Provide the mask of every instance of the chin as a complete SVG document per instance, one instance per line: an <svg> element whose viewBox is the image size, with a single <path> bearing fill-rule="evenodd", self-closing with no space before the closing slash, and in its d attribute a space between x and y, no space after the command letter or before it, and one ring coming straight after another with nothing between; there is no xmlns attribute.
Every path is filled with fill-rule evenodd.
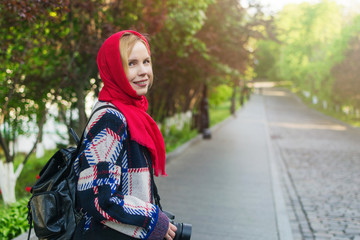
<svg viewBox="0 0 360 240"><path fill-rule="evenodd" d="M142 96L147 94L148 90L147 89L145 90L137 90L136 92L138 96Z"/></svg>

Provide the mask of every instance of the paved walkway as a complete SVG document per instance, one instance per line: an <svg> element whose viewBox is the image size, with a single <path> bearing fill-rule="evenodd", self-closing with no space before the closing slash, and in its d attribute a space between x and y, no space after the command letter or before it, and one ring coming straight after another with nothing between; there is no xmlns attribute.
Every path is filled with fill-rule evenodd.
<svg viewBox="0 0 360 240"><path fill-rule="evenodd" d="M168 177L156 179L162 199L163 208L174 213L178 222L185 222L193 224L193 231L191 239L198 240L237 240L241 239L248 240L291 240L290 226L287 220L286 208L282 197L272 154L262 96L254 95L248 103L238 112L236 117L231 117L212 130L212 140L199 140L191 141L189 146L180 154L173 154L167 166Z"/></svg>
<svg viewBox="0 0 360 240"><path fill-rule="evenodd" d="M171 210L178 216L178 221L193 223L193 239L198 240L216 239L297 240L360 240L360 129L351 127L341 122L306 107L295 95L283 90L270 88L263 90L261 94L255 94L235 118L230 119L213 133L213 139L209 141L199 141L174 159L167 166L169 177L165 179L159 179L164 208Z"/></svg>
<svg viewBox="0 0 360 240"><path fill-rule="evenodd" d="M212 131L212 139L201 141L195 143L169 162L167 166L168 177L156 179L162 199L163 208L173 212L177 217L177 221L192 223L193 227L192 240L237 240L241 239L248 240L275 240L279 239L288 240L292 239L284 202L282 197L272 150L270 143L263 98L261 95L253 95L245 107L238 112L236 117L232 117L218 128Z"/></svg>
<svg viewBox="0 0 360 240"><path fill-rule="evenodd" d="M281 177L293 233L294 240L360 240L360 129L351 127L336 120L308 108L289 92L273 89L264 90L264 100L271 137L275 152L279 155L278 162L282 173Z"/></svg>
<svg viewBox="0 0 360 240"><path fill-rule="evenodd" d="M192 240L341 240L360 240L360 131L308 108L292 94L283 90L269 88L263 90L261 94L252 95L250 101L238 112L236 117L232 117L212 130L212 140L193 140L185 147L172 154L167 165L168 178L156 178L162 200L163 208L174 213L178 222L187 222L193 225Z"/></svg>

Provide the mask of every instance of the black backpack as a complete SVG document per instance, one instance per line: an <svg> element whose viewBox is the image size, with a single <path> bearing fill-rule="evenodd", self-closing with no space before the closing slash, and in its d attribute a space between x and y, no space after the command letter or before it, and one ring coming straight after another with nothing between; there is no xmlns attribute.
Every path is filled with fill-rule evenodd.
<svg viewBox="0 0 360 240"><path fill-rule="evenodd" d="M75 199L77 184L77 178L73 166L74 161L78 155L84 133L82 134L81 141L74 131L69 129L77 144L77 147L64 148L57 151L48 161L39 174L40 177L31 190L32 196L28 202L28 219L30 226L28 237L29 240L33 223L36 236L40 239L71 239L75 230L76 226L82 217L82 213L76 210ZM89 119L90 120L94 113L99 110L105 108L116 108L110 105L106 105L98 108L93 112Z"/></svg>

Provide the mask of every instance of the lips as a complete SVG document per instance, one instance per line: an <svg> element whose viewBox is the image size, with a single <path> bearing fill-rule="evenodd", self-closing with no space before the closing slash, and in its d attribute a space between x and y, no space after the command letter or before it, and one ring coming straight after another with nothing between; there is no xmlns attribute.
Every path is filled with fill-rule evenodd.
<svg viewBox="0 0 360 240"><path fill-rule="evenodd" d="M139 87L146 87L147 85L148 80L146 78L145 80L133 81L133 85L134 84Z"/></svg>

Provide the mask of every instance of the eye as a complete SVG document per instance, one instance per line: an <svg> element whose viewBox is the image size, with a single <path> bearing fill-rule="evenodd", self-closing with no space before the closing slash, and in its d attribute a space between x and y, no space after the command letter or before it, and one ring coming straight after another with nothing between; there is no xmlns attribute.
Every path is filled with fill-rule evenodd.
<svg viewBox="0 0 360 240"><path fill-rule="evenodd" d="M136 61L129 61L128 66L134 66L136 63Z"/></svg>
<svg viewBox="0 0 360 240"><path fill-rule="evenodd" d="M145 61L144 59L144 64L150 64L151 63L150 59L146 59Z"/></svg>

